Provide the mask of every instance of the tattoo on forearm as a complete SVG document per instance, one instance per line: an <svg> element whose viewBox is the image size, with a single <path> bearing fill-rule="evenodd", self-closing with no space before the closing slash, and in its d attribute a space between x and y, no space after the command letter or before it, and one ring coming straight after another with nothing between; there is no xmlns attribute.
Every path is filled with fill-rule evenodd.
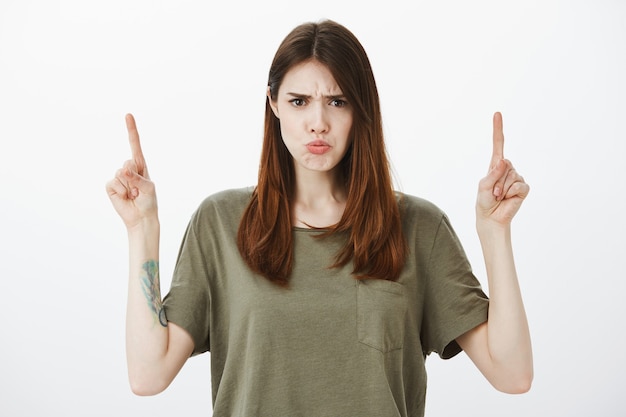
<svg viewBox="0 0 626 417"><path fill-rule="evenodd" d="M157 261L149 260L143 264L142 269L145 274L141 276L142 289L148 303L149 307L154 314L155 320L157 319L162 326L167 327L167 320L161 299L159 277L159 265Z"/></svg>

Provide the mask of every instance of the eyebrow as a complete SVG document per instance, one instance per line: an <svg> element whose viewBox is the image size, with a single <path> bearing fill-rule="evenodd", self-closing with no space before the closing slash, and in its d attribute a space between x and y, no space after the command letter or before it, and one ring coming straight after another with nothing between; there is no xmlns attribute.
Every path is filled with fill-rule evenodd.
<svg viewBox="0 0 626 417"><path fill-rule="evenodd" d="M337 99L341 99L346 100L346 96L343 94L338 94L334 95L324 95L322 96L323 98L328 100ZM290 96L298 98L311 99L312 95L303 94L292 92L287 92L286 95L290 95Z"/></svg>

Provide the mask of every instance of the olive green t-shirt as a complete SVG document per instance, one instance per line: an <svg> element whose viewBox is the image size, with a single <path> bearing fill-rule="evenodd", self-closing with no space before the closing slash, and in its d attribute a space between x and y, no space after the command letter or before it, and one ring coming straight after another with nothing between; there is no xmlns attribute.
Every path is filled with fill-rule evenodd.
<svg viewBox="0 0 626 417"><path fill-rule="evenodd" d="M211 351L211 374L214 417L364 417L423 416L426 390L425 357L433 351L448 359L461 351L454 339L487 319L488 300L472 272L463 250L446 216L436 207L423 199L398 193L405 237L410 245L410 254L398 281L374 280L357 281L351 274L352 265L331 269L342 242L341 235L315 239L319 231L294 227L294 266L289 289L279 287L251 271L240 256L236 243L239 221L252 193L252 188L222 191L206 199L192 216L181 246L170 290L164 301L168 320L181 326L189 332L195 343L194 354Z"/></svg>

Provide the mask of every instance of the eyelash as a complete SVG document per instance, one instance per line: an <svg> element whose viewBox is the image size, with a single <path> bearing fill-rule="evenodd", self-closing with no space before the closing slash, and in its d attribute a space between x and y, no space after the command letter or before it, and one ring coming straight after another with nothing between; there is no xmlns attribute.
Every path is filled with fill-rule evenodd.
<svg viewBox="0 0 626 417"><path fill-rule="evenodd" d="M299 98L295 98L289 101L289 103L290 103L296 107L300 107L304 105L305 101L304 99Z"/></svg>
<svg viewBox="0 0 626 417"><path fill-rule="evenodd" d="M295 98L289 101L289 103L290 103L296 107L301 107L305 104L306 100L302 98ZM345 107L348 103L344 100L338 99L334 99L330 101L334 107L338 107L340 108Z"/></svg>

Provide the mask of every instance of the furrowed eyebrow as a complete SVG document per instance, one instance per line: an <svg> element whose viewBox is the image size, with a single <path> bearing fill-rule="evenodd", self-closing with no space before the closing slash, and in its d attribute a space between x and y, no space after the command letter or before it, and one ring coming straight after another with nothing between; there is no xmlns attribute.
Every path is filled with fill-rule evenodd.
<svg viewBox="0 0 626 417"><path fill-rule="evenodd" d="M288 92L285 94L296 98L308 99L307 100L312 98L312 96L310 95L303 94L292 92ZM342 94L337 94L339 95L324 95L323 98L329 100L336 100L338 99L346 101L346 96Z"/></svg>

